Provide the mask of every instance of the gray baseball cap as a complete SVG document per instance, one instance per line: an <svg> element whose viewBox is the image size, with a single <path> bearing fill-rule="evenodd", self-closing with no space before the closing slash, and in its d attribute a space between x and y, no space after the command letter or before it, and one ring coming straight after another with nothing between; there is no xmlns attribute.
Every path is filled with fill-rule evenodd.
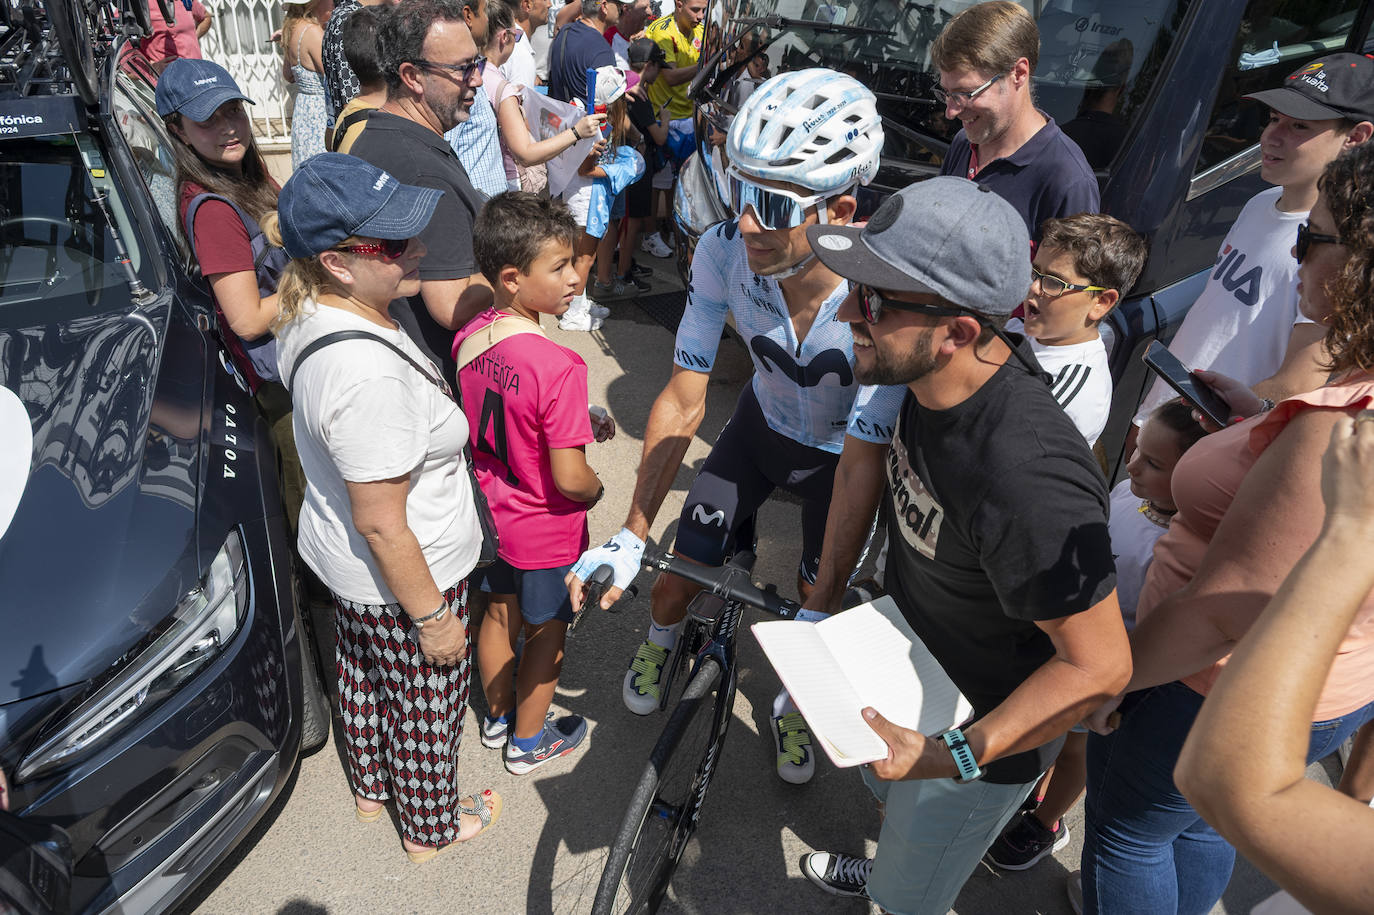
<svg viewBox="0 0 1374 915"><path fill-rule="evenodd" d="M950 302L990 316L1010 315L1025 299L1031 283L1030 238L1023 219L1010 203L985 187L961 177L941 176L912 184L886 200L863 227L821 225L811 226L806 233L814 253L826 267L846 278L881 290L935 294Z"/></svg>

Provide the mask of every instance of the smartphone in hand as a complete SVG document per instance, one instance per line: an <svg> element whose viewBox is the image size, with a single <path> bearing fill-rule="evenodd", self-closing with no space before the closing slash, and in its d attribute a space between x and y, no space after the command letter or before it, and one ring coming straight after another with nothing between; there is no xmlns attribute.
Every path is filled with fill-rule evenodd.
<svg viewBox="0 0 1374 915"><path fill-rule="evenodd" d="M1143 358L1144 363L1181 396L1197 408L1217 426L1226 427L1232 414L1230 407L1222 397L1196 377L1159 341L1151 342Z"/></svg>

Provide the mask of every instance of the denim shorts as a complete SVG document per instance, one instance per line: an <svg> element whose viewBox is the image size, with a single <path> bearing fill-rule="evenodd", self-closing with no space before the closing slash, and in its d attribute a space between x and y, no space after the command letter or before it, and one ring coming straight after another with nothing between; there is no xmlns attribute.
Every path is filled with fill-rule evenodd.
<svg viewBox="0 0 1374 915"><path fill-rule="evenodd" d="M571 568L571 564L552 568L527 570L513 567L500 558L494 563L475 572L472 579L484 593L515 595L522 619L530 625L540 625L555 619L569 624L574 616L569 593L564 581L566 575Z"/></svg>

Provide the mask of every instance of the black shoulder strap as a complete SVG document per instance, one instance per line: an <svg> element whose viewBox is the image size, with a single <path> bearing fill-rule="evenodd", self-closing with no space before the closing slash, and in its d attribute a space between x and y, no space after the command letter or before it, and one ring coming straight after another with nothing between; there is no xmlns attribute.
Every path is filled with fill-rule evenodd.
<svg viewBox="0 0 1374 915"><path fill-rule="evenodd" d="M348 130L357 123L367 120L375 109L368 108L353 112L342 119L335 127L332 139L331 151L337 152Z"/></svg>
<svg viewBox="0 0 1374 915"><path fill-rule="evenodd" d="M388 348L408 363L428 381L440 389L446 396L456 401L454 392L442 378L433 376L406 352L386 339L361 330L346 330L328 333L310 342L295 359L287 384L288 391L294 391L294 380L303 362L311 355L326 346L342 341L362 339L371 340Z"/></svg>

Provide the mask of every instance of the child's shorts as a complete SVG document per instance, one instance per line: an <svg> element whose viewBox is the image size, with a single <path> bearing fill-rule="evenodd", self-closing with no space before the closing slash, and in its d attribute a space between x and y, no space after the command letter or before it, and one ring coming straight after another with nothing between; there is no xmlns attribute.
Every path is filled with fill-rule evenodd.
<svg viewBox="0 0 1374 915"><path fill-rule="evenodd" d="M574 616L568 589L563 580L573 564L553 568L527 570L516 568L498 558L493 564L475 571L473 579L483 592L516 595L522 617L529 625L540 625L555 619L569 624Z"/></svg>

